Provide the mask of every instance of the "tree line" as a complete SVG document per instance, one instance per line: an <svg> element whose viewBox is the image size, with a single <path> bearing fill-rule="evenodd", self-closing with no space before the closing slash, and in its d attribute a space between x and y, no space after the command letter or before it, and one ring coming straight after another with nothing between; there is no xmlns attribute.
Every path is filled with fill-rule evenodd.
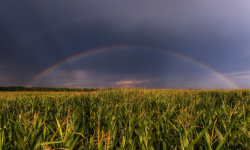
<svg viewBox="0 0 250 150"><path fill-rule="evenodd" d="M28 87L16 86L12 86L10 87L0 87L0 91L70 91L81 92L94 91L98 91L102 90L99 88L69 88L65 87L61 88L47 87ZM112 88L108 88L106 89L102 89L103 90L112 90Z"/></svg>

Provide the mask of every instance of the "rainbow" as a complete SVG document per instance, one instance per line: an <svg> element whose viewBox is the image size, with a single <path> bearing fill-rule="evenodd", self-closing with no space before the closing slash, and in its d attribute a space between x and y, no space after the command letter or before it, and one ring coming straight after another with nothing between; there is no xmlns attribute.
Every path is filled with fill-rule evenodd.
<svg viewBox="0 0 250 150"><path fill-rule="evenodd" d="M188 61L196 64L199 66L208 70L216 75L232 86L232 87L237 89L240 88L225 76L217 71L206 65L200 62L182 54L170 51L167 51L163 49L157 48L146 47L138 46L112 46L110 47L103 47L89 50L73 56L66 59L50 67L43 71L39 74L32 80L31 85L40 78L49 72L58 67L64 64L69 62L91 54L94 54L100 52L113 50L124 49L132 48L141 49L147 50L158 51L173 55Z"/></svg>

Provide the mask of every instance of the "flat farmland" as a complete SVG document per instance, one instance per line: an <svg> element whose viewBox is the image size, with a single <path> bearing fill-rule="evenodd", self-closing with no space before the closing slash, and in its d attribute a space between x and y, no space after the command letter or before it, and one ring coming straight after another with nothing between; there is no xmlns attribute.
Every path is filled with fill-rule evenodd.
<svg viewBox="0 0 250 150"><path fill-rule="evenodd" d="M112 90L102 90L95 92L0 92L0 150L4 149L41 150L61 149L80 150L84 149L91 150L97 149L101 150L105 149L120 150L138 150L136 149L149 150L161 149L166 150L174 149L183 150L206 150L219 149L223 150L236 149L250 149L250 90L201 90L151 89L116 89Z"/></svg>

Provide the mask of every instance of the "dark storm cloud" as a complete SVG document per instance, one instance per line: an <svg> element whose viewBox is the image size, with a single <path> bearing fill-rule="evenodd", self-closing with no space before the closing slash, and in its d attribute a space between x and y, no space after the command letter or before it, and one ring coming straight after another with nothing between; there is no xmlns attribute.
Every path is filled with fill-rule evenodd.
<svg viewBox="0 0 250 150"><path fill-rule="evenodd" d="M112 0L108 1L79 1L75 2L63 1L29 1L13 3L9 1L4 1L0 2L0 41L1 54L0 57L0 64L3 63L13 66L8 70L1 68L0 77L5 78L5 83L16 84L27 84L38 74L49 67L77 54L91 49L109 46L120 45L133 45L160 48L177 52L183 54L201 62L220 72L224 73L248 71L248 67L246 64L250 63L249 55L245 55L249 49L250 35L249 2L207 1L191 0L193 1L151 1L147 0L142 2L138 1L121 1ZM114 84L139 84L139 79L148 80L154 80L154 86L165 87L160 82L156 82L156 79L163 80L170 80L175 76L182 74L187 74L178 84L184 83L189 73L198 80L203 80L198 76L204 76L204 69L202 73L197 66L189 64L182 66L182 61L176 60L162 54L134 52L121 54L115 53L105 53L88 58L83 58L86 60L79 60L79 64L66 64L60 68L72 74L61 78L74 78L74 71L81 70L85 70L94 74L93 78L101 78L101 75L112 76L110 80L105 78Z"/></svg>

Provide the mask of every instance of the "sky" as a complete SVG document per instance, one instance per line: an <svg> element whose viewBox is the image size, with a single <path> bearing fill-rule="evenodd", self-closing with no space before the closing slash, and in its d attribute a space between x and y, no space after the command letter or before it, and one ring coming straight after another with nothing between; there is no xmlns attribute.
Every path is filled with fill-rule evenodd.
<svg viewBox="0 0 250 150"><path fill-rule="evenodd" d="M80 0L76 1L56 0L29 1L0 1L0 86L66 87L73 88L105 88L109 87L120 88L130 88L137 87L141 88L196 89L225 89L250 88L250 11L250 1L206 0L159 0L155 1L149 0L128 0L124 1L112 0Z"/></svg>

